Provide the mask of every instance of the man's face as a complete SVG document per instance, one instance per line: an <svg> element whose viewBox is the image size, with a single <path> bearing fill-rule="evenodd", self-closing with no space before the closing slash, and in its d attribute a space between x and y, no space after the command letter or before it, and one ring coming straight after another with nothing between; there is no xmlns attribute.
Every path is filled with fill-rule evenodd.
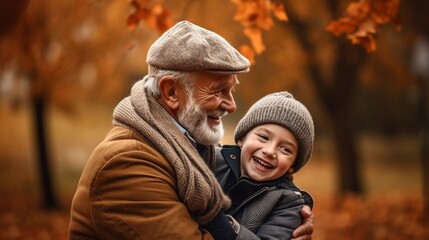
<svg viewBox="0 0 429 240"><path fill-rule="evenodd" d="M186 97L186 101L181 104L184 108L179 108L178 116L178 120L181 125L186 128L195 140L201 144L216 144L222 139L224 132L221 118L228 113L233 113L236 109L236 105L232 93L235 87L238 82L236 76L231 74L227 75L214 74L210 73L197 73L197 79L194 84L191 95Z"/></svg>

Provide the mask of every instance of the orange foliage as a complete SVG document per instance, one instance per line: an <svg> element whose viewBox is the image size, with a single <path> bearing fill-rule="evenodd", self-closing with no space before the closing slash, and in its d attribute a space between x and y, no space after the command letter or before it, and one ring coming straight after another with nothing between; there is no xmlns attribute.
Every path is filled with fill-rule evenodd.
<svg viewBox="0 0 429 240"><path fill-rule="evenodd" d="M159 32L164 32L174 24L171 17L171 12L167 9L160 3L154 3L149 0L130 0L131 5L134 9L132 13L128 16L127 21L127 26L132 29L136 27L140 21L143 21L146 26L150 29L155 30Z"/></svg>
<svg viewBox="0 0 429 240"><path fill-rule="evenodd" d="M394 23L399 31L401 27L398 17L398 7L401 0L360 0L349 5L343 17L330 23L325 29L337 36L345 34L352 43L360 45L369 52L376 51L376 43L374 37L379 31L379 26L390 22ZM260 54L266 50L262 36L263 30L268 31L274 25L273 16L277 19L284 22L288 22L288 17L284 8L283 4L275 0L231 0L238 7L234 19L243 26L246 37L250 40L251 46L245 44L239 49L246 49L241 53L245 56L254 64L255 62L255 54ZM170 12L160 3L154 3L150 0L129 0L135 10L128 16L127 25L131 28L136 27L140 21L144 21L147 27L151 29L163 32L173 25Z"/></svg>
<svg viewBox="0 0 429 240"><path fill-rule="evenodd" d="M241 47L247 51L242 51L242 54L250 60L253 65L255 61L254 58L255 53L260 54L266 49L262 38L262 30L270 30L274 23L272 16L274 15L279 21L288 21L288 18L282 4L271 0L231 0L238 8L234 20L239 21L244 28L244 33L250 41L252 47L246 46Z"/></svg>
<svg viewBox="0 0 429 240"><path fill-rule="evenodd" d="M337 36L344 34L346 34L348 39L354 44L362 45L368 52L372 52L376 50L376 44L374 37L379 31L379 26L391 22L395 24L398 31L401 27L397 16L398 12L399 0L360 0L359 2L351 3L348 7L343 17L330 23L326 28L330 32Z"/></svg>

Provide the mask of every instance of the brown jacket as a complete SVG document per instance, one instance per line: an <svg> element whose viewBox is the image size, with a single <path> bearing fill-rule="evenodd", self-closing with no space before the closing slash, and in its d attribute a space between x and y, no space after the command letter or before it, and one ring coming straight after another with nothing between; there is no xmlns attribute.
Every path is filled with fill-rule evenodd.
<svg viewBox="0 0 429 240"><path fill-rule="evenodd" d="M71 209L71 220L69 230L69 239L123 239L184 239L188 240L197 239L213 239L209 233L200 229L198 224L192 217L187 208L178 197L176 179L174 170L170 163L143 138L135 132L121 127L114 127L108 134L102 143L96 148L88 161L80 179L77 190L73 199Z"/></svg>

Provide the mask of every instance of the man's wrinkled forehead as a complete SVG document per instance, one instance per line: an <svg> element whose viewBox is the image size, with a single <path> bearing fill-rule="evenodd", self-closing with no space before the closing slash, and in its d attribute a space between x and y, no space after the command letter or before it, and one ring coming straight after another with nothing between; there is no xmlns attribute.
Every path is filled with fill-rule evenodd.
<svg viewBox="0 0 429 240"><path fill-rule="evenodd" d="M208 72L195 72L194 80L194 84L198 84L215 86L230 87L234 87L239 84L239 82L237 74L227 74L221 73L223 74Z"/></svg>

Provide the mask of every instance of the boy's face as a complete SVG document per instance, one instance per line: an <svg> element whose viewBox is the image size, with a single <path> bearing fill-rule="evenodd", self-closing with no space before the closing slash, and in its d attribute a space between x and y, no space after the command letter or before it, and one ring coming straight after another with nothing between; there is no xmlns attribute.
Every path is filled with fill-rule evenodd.
<svg viewBox="0 0 429 240"><path fill-rule="evenodd" d="M274 124L264 124L256 127L247 133L244 138L238 141L238 145L242 147L241 156L241 171L242 175L246 175L257 181L266 181L278 179L283 176L289 169L289 172L293 172L292 166L298 154L298 143L295 137L287 128Z"/></svg>

